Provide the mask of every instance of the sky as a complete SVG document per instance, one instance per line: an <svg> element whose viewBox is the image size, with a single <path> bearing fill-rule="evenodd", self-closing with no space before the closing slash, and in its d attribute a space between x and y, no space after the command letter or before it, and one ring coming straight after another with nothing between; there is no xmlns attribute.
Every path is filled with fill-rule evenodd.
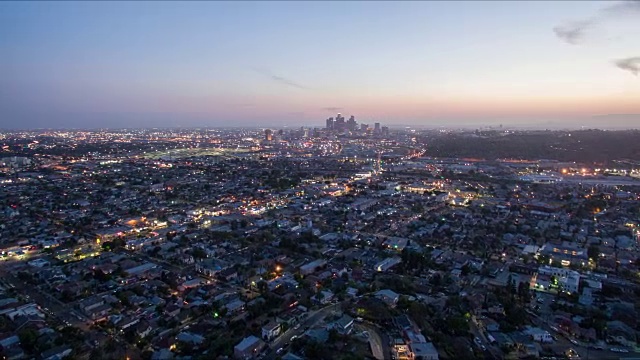
<svg viewBox="0 0 640 360"><path fill-rule="evenodd" d="M375 1L191 2L118 2L30 2L0 2L0 128L59 128L249 126L323 126L325 119L339 112L369 124L437 126L540 126L640 127L640 1L615 2L543 1L426 1L392 2Z"/></svg>

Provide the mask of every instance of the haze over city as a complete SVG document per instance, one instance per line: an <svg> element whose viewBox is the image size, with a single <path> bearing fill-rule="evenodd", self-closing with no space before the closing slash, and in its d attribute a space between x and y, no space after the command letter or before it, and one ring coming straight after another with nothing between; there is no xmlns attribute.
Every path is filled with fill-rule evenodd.
<svg viewBox="0 0 640 360"><path fill-rule="evenodd" d="M0 360L76 360L632 360L640 357L640 0L628 1L391 1L233 1L33 1L0 3Z"/></svg>
<svg viewBox="0 0 640 360"><path fill-rule="evenodd" d="M431 127L446 126L482 127L502 124L513 127L638 127L640 120L640 1L577 2L461 2L76 2L1 2L0 12L0 128L262 126L323 125L324 119L337 113L354 114L367 123L382 122L390 126L411 125Z"/></svg>

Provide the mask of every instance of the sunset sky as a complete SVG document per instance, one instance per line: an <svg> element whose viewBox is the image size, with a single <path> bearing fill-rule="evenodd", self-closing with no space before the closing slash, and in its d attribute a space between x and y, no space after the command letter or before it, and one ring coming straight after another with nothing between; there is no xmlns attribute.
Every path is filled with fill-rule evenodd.
<svg viewBox="0 0 640 360"><path fill-rule="evenodd" d="M542 127L552 124L573 126L616 123L620 126L640 127L640 1L618 2L537 1L527 2L506 1L320 2L111 2L0 2L0 128L57 127L238 126L324 125L324 119L340 112L366 123L465 126L505 125Z"/></svg>

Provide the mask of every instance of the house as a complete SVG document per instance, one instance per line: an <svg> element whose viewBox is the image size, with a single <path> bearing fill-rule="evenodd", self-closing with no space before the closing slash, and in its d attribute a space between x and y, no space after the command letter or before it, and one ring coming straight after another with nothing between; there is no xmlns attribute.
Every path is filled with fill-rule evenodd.
<svg viewBox="0 0 640 360"><path fill-rule="evenodd" d="M188 332L181 332L176 336L176 340L179 342L198 346L202 344L205 340L203 336L196 334L195 334Z"/></svg>
<svg viewBox="0 0 640 360"><path fill-rule="evenodd" d="M535 341L545 343L549 343L553 342L553 338L549 332L540 328L536 328L530 327L523 331L523 333L529 336Z"/></svg>
<svg viewBox="0 0 640 360"><path fill-rule="evenodd" d="M207 259L203 261L197 262L196 261L195 268L196 271L210 277L214 277L223 270L228 267L227 263L221 260L212 258L213 259Z"/></svg>
<svg viewBox="0 0 640 360"><path fill-rule="evenodd" d="M180 313L181 309L181 308L174 304L171 304L165 308L164 313L169 317L174 317L178 315Z"/></svg>
<svg viewBox="0 0 640 360"><path fill-rule="evenodd" d="M555 261L560 262L564 266L568 266L572 264L576 265L585 264L588 260L588 258L586 250L578 245L565 241L560 244L548 243L543 246L540 250L540 253L548 256Z"/></svg>
<svg viewBox="0 0 640 360"><path fill-rule="evenodd" d="M192 255L184 254L178 257L179 260L182 264L191 265L195 263L195 260L193 256Z"/></svg>
<svg viewBox="0 0 640 360"><path fill-rule="evenodd" d="M19 345L20 341L18 336L16 335L11 335L11 336L4 338L0 340L0 345L2 348L6 348L10 347L14 345Z"/></svg>
<svg viewBox="0 0 640 360"><path fill-rule="evenodd" d="M48 350L43 352L41 356L43 360L60 360L67 356L71 354L72 350L69 346L63 345Z"/></svg>
<svg viewBox="0 0 640 360"><path fill-rule="evenodd" d="M320 290L313 298L313 300L320 303L324 305L330 303L333 298L334 294L331 291L327 290Z"/></svg>
<svg viewBox="0 0 640 360"><path fill-rule="evenodd" d="M136 330L137 335L141 337L141 338L145 338L147 336L151 333L152 329L151 325L146 321L142 321L137 325Z"/></svg>
<svg viewBox="0 0 640 360"><path fill-rule="evenodd" d="M18 345L16 345L9 348L4 348L2 351L4 360L17 360L25 358L26 356L23 349Z"/></svg>
<svg viewBox="0 0 640 360"><path fill-rule="evenodd" d="M237 279L238 275L237 271L234 267L230 267L220 271L217 275L218 278L225 281L231 281L235 279Z"/></svg>
<svg viewBox="0 0 640 360"><path fill-rule="evenodd" d="M288 352L280 359L285 360L303 360L305 359L301 357L294 354L290 352Z"/></svg>
<svg viewBox="0 0 640 360"><path fill-rule="evenodd" d="M288 311L280 314L276 317L276 321L280 323L281 324L287 324L289 328L290 327L294 326L299 321L299 317L301 313L298 309L293 309Z"/></svg>
<svg viewBox="0 0 640 360"><path fill-rule="evenodd" d="M330 324L329 324L328 328L330 329L334 329L340 334L341 334L345 335L350 333L353 327L354 321L354 319L350 316L345 314L341 318Z"/></svg>
<svg viewBox="0 0 640 360"><path fill-rule="evenodd" d="M400 295L391 290L387 289L382 289L384 290L380 290L374 294L376 298L377 298L384 302L389 306L391 307L395 307L399 299Z"/></svg>
<svg viewBox="0 0 640 360"><path fill-rule="evenodd" d="M620 321L611 321L607 323L607 338L617 343L627 346L634 347L636 344L636 335L635 331L631 327Z"/></svg>
<svg viewBox="0 0 640 360"><path fill-rule="evenodd" d="M170 360L174 358L174 354L170 350L165 348L154 352L151 357L151 360Z"/></svg>
<svg viewBox="0 0 640 360"><path fill-rule="evenodd" d="M84 312L85 314L89 315L92 309L96 308L105 304L105 302L103 298L99 297L89 297L91 298L84 299L80 301L78 306L80 310Z"/></svg>
<svg viewBox="0 0 640 360"><path fill-rule="evenodd" d="M394 250L400 252L409 244L409 239L397 237L389 237L384 241L382 245L386 247L388 249Z"/></svg>
<svg viewBox="0 0 640 360"><path fill-rule="evenodd" d="M487 309L488 314L504 315L505 311L503 305L501 304L491 304Z"/></svg>
<svg viewBox="0 0 640 360"><path fill-rule="evenodd" d="M496 332L500 331L500 326L498 322L491 318L484 318L486 319L482 320L484 323L486 331L491 332Z"/></svg>
<svg viewBox="0 0 640 360"><path fill-rule="evenodd" d="M304 335L315 342L322 343L324 343L328 341L329 336L329 332L325 329L311 329L306 331Z"/></svg>
<svg viewBox="0 0 640 360"><path fill-rule="evenodd" d="M95 307L90 310L85 312L86 315L93 320L95 320L102 319L108 315L112 308L111 306L106 304L102 304L102 305Z"/></svg>
<svg viewBox="0 0 640 360"><path fill-rule="evenodd" d="M553 276L557 281L559 286L562 290L567 291L573 293L577 293L579 289L579 285L581 277L580 273L571 269L551 267L549 266L543 266L538 269L537 276L534 276L534 283L538 276L542 277L545 275L549 277Z"/></svg>
<svg viewBox="0 0 640 360"><path fill-rule="evenodd" d="M227 311L231 313L235 313L243 311L245 307L245 302L242 301L238 299L237 299L230 302L223 306L227 309Z"/></svg>
<svg viewBox="0 0 640 360"><path fill-rule="evenodd" d="M432 360L438 360L439 356L437 351L433 344L429 342L423 343L413 343L409 344L409 348L411 352L411 359Z"/></svg>
<svg viewBox="0 0 640 360"><path fill-rule="evenodd" d="M389 270L395 266L401 263L402 261L400 257L391 257L383 260L379 262L374 265L374 270L378 272L385 272Z"/></svg>
<svg viewBox="0 0 640 360"><path fill-rule="evenodd" d="M262 337L265 341L269 341L275 338L280 335L281 331L281 324L273 321L270 321L269 323L262 327Z"/></svg>
<svg viewBox="0 0 640 360"><path fill-rule="evenodd" d="M123 331L130 327L139 323L140 319L133 317L132 317L127 316L123 318L118 322L117 327L121 330L119 331Z"/></svg>
<svg viewBox="0 0 640 360"><path fill-rule="evenodd" d="M346 290L346 296L351 298L355 298L357 296L358 290L358 289L352 287L348 287Z"/></svg>
<svg viewBox="0 0 640 360"><path fill-rule="evenodd" d="M33 260L28 262L28 265L39 268L42 268L50 265L50 262L44 259L40 258L39 259Z"/></svg>
<svg viewBox="0 0 640 360"><path fill-rule="evenodd" d="M149 262L144 264L127 269L126 268L126 273L133 277L137 276L141 276L147 273L156 268L157 268L157 265Z"/></svg>
<svg viewBox="0 0 640 360"><path fill-rule="evenodd" d="M307 264L302 266L299 268L300 272L301 275L305 276L311 274L315 272L320 268L325 266L327 263L326 261L321 259L317 259Z"/></svg>
<svg viewBox="0 0 640 360"><path fill-rule="evenodd" d="M252 335L243 339L241 342L234 347L234 357L237 359L252 359L258 356L263 349L266 345L263 341L256 337Z"/></svg>

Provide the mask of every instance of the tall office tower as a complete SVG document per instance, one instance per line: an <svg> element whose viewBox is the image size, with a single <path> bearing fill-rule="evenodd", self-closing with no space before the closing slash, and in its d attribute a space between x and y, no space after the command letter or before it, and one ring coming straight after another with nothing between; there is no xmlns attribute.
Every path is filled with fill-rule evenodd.
<svg viewBox="0 0 640 360"><path fill-rule="evenodd" d="M265 132L265 140L268 141L272 141L273 139L273 133L271 129L266 129Z"/></svg>
<svg viewBox="0 0 640 360"><path fill-rule="evenodd" d="M381 132L382 130L382 134L386 136L389 135L389 128L385 126L384 126L380 129L382 129Z"/></svg>
<svg viewBox="0 0 640 360"><path fill-rule="evenodd" d="M355 131L357 128L357 123L354 116L352 115L347 122L347 126L348 130L353 131Z"/></svg>
<svg viewBox="0 0 640 360"><path fill-rule="evenodd" d="M346 127L345 118L340 114L339 113L336 117L336 119L334 125L334 129L338 131L344 131Z"/></svg>
<svg viewBox="0 0 640 360"><path fill-rule="evenodd" d="M361 123L360 125L360 129L362 132L366 132L368 128L368 124Z"/></svg>
<svg viewBox="0 0 640 360"><path fill-rule="evenodd" d="M309 128L305 128L304 131L304 138L309 138L309 133L310 129Z"/></svg>
<svg viewBox="0 0 640 360"><path fill-rule="evenodd" d="M380 123L378 122L376 122L374 126L374 132L375 134L379 134L381 132Z"/></svg>
<svg viewBox="0 0 640 360"><path fill-rule="evenodd" d="M331 117L327 119L326 120L326 129L331 130L335 129L334 128L334 119L335 118Z"/></svg>

